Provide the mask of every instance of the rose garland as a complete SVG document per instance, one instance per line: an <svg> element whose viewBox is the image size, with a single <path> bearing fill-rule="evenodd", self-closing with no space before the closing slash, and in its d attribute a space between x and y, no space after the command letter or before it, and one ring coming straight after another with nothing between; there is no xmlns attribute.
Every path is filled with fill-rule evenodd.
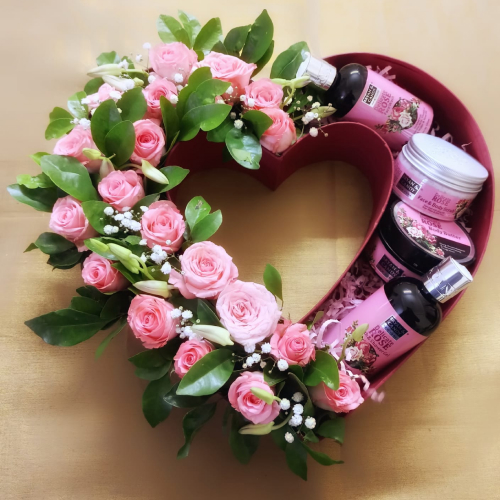
<svg viewBox="0 0 500 500"><path fill-rule="evenodd" d="M265 9L253 24L232 29L223 40L219 18L212 19L202 27L195 18L179 10L179 21L169 16L160 16L157 25L162 44L144 44L149 56L119 57L115 52L101 53L84 89L68 98L68 110L57 107L51 112L45 138L58 139L52 154L38 153L32 156L43 172L35 176L21 175L8 191L20 202L50 213L49 232L43 233L26 251L38 249L49 256L48 263L58 269L69 269L81 263L83 283L68 307L30 320L25 324L50 345L72 346L90 338L102 330L111 329L96 351L97 358L127 324L146 350L130 358L137 376L149 382L143 396L143 413L153 428L168 417L172 407L189 408L182 423L186 440L177 457L186 457L194 434L213 416L218 400L228 398L223 426L230 425L229 443L237 459L246 464L257 448L259 436L269 434L285 452L288 465L299 477L307 478L307 454L323 465L341 463L310 447L322 437L343 443L344 419L340 417L363 403L358 379L345 369L343 362L349 343L361 340L367 325L353 325L337 352L322 344L319 331L309 331L321 318L319 314L306 325L281 318L282 288L279 271L267 264L261 284L238 281L238 269L224 249L208 240L222 224L222 216L201 197L192 198L182 214L167 194L184 180L189 170L168 164L168 153L177 142L192 140L202 129L210 142L224 142L226 153L246 168L258 168L263 146L275 153L282 153L304 132L316 137L322 120L334 112L313 87L294 77L308 47L301 41L276 57L269 79L251 80L271 58L274 44L272 23Z"/></svg>

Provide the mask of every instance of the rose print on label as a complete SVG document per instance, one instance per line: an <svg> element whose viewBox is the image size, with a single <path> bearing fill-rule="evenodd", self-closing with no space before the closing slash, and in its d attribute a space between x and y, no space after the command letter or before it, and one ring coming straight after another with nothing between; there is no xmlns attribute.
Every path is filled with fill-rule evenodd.
<svg viewBox="0 0 500 500"><path fill-rule="evenodd" d="M420 101L414 98L410 100L408 99L400 98L393 107L389 115L385 124L381 125L375 125L375 128L380 131L386 133L401 133L403 130L411 128L416 122L418 118L418 109L420 105Z"/></svg>
<svg viewBox="0 0 500 500"><path fill-rule="evenodd" d="M456 219L462 216L465 211L469 206L472 200L468 199L462 199L457 202L454 214L454 218Z"/></svg>
<svg viewBox="0 0 500 500"><path fill-rule="evenodd" d="M365 340L361 340L358 342L352 339L347 342L345 352L345 361L351 368L359 370L364 373L367 374L379 356L373 346ZM351 334L358 326L358 321L355 321L345 330L346 336Z"/></svg>

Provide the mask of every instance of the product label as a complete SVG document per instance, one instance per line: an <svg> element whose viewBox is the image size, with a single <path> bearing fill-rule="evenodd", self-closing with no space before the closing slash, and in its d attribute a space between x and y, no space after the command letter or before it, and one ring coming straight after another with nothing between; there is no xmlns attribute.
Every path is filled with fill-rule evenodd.
<svg viewBox="0 0 500 500"><path fill-rule="evenodd" d="M399 178L398 184L398 188L406 194L409 199L413 200L415 196L421 188L421 185L415 181L405 173Z"/></svg>
<svg viewBox="0 0 500 500"><path fill-rule="evenodd" d="M368 323L369 327L360 342L349 341L346 350L346 364L355 373L361 373L368 376L372 375L423 341L427 338L413 330L396 312L387 299L383 286L366 300L358 306L339 323L332 326L325 335L324 340L329 345L337 339L342 346L347 334L351 333L359 324Z"/></svg>
<svg viewBox="0 0 500 500"><path fill-rule="evenodd" d="M397 85L375 72L368 70L368 77L361 97L351 110L344 118L347 121L359 122L374 128L386 141L393 150L400 150L412 135L418 132L427 133L432 125L433 111L431 107Z"/></svg>

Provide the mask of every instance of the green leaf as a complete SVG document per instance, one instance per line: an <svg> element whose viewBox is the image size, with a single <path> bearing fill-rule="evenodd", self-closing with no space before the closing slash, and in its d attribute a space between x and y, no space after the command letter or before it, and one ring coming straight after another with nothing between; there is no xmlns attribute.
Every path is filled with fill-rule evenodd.
<svg viewBox="0 0 500 500"><path fill-rule="evenodd" d="M118 322L117 326L108 334L98 347L95 354L95 359L97 359L102 355L104 351L110 343L123 329L127 324L127 318L122 316Z"/></svg>
<svg viewBox="0 0 500 500"><path fill-rule="evenodd" d="M19 184L13 184L6 187L9 194L18 201L34 208L39 211L51 212L54 204L58 197L56 188L45 188L29 189L24 186L20 186Z"/></svg>
<svg viewBox="0 0 500 500"><path fill-rule="evenodd" d="M143 394L142 402L143 412L144 415L151 427L155 427L169 416L172 406L167 403L163 398L170 390L172 386L168 372L162 378L150 382Z"/></svg>
<svg viewBox="0 0 500 500"><path fill-rule="evenodd" d="M22 174L17 176L16 180L19 185L25 185L28 189L45 188L51 188L55 187L54 183L50 179L49 177L42 173L35 176L32 176L28 174ZM45 156L48 154L44 154L41 156Z"/></svg>
<svg viewBox="0 0 500 500"><path fill-rule="evenodd" d="M255 63L257 67L252 74L252 78L260 72L270 60L272 57L274 50L274 39L270 44L267 50L263 56Z"/></svg>
<svg viewBox="0 0 500 500"><path fill-rule="evenodd" d="M308 441L314 443L318 443L319 441L319 439L312 430L307 430L304 435L304 441Z"/></svg>
<svg viewBox="0 0 500 500"><path fill-rule="evenodd" d="M158 34L162 41L166 43L177 42L181 42L191 48L190 38L187 32L177 20L171 16L164 15L160 15L157 21L157 28Z"/></svg>
<svg viewBox="0 0 500 500"><path fill-rule="evenodd" d="M153 203L159 199L159 194L155 193L148 195L143 198L136 203L132 208L133 211L139 211L141 206L146 206L148 207Z"/></svg>
<svg viewBox="0 0 500 500"><path fill-rule="evenodd" d="M212 403L210 404L204 405L187 412L183 419L183 428L185 439L185 443L178 452L177 457L179 459L187 457L189 453L191 443L195 435L200 429L205 424L213 417L216 409L216 403Z"/></svg>
<svg viewBox="0 0 500 500"><path fill-rule="evenodd" d="M267 115L261 111L257 110L249 110L242 115L243 120L250 125L257 138L260 139L264 132L273 124L273 120Z"/></svg>
<svg viewBox="0 0 500 500"><path fill-rule="evenodd" d="M211 237L218 229L222 223L222 214L220 210L218 210L213 213L208 215L198 222L194 226L191 231L191 240L195 243L205 241Z"/></svg>
<svg viewBox="0 0 500 500"><path fill-rule="evenodd" d="M316 351L316 360L309 364L309 365L304 382L307 386L315 386L323 382L332 390L337 390L339 387L339 374L337 362L329 353L322 351Z"/></svg>
<svg viewBox="0 0 500 500"><path fill-rule="evenodd" d="M288 426L284 426L277 429L271 432L271 436L276 445L282 450L284 451L286 450L287 442L285 438L285 434L290 431Z"/></svg>
<svg viewBox="0 0 500 500"><path fill-rule="evenodd" d="M251 27L241 54L241 59L248 63L254 63L263 57L272 42L274 30L273 24L268 14L267 10L264 9Z"/></svg>
<svg viewBox="0 0 500 500"><path fill-rule="evenodd" d="M204 299L198 299L198 303L196 313L199 320L202 325L212 325L216 326L223 327L219 319L216 314Z"/></svg>
<svg viewBox="0 0 500 500"><path fill-rule="evenodd" d="M193 46L194 50L206 52L212 50L213 46L220 40L222 39L222 32L221 23L219 18L212 18L202 27L195 41Z"/></svg>
<svg viewBox="0 0 500 500"><path fill-rule="evenodd" d="M100 86L104 84L104 80L102 78L98 77L99 78L94 78L88 81L84 87L84 91L86 95L90 95L98 92Z"/></svg>
<svg viewBox="0 0 500 500"><path fill-rule="evenodd" d="M180 126L179 118L177 114L176 109L169 100L164 97L166 96L160 96L160 105L162 117L166 135L166 146L168 150L173 143L176 136L179 132Z"/></svg>
<svg viewBox="0 0 500 500"><path fill-rule="evenodd" d="M231 428L229 438L229 443L234 456L241 464L248 464L251 458L258 448L260 435L243 435L238 432L240 428L247 424L247 423L241 414L235 411L231 411L232 415Z"/></svg>
<svg viewBox="0 0 500 500"><path fill-rule="evenodd" d="M312 321L306 323L307 326L309 330L311 329L313 325L317 323L324 315L324 311L317 311Z"/></svg>
<svg viewBox="0 0 500 500"><path fill-rule="evenodd" d="M105 53L101 53L96 59L98 66L106 64L117 64L121 61L119 57L115 51Z"/></svg>
<svg viewBox="0 0 500 500"><path fill-rule="evenodd" d="M340 417L336 416L336 417L330 419L323 422L316 431L318 435L327 438L332 439L343 445L344 440L345 432L345 418Z"/></svg>
<svg viewBox="0 0 500 500"><path fill-rule="evenodd" d="M66 251L70 249L75 248L74 244L58 234L47 232L43 232L37 239L34 244L45 254L50 255L60 253Z"/></svg>
<svg viewBox="0 0 500 500"><path fill-rule="evenodd" d="M102 201L87 201L82 203L82 208L84 212L85 216L88 220L90 224L95 230L101 234L105 234L104 231L104 226L108 225L111 221L111 217L104 214L104 209L112 206Z"/></svg>
<svg viewBox="0 0 500 500"><path fill-rule="evenodd" d="M272 66L270 77L273 78L280 78L288 80L294 79L296 76L301 63L306 59L306 53L310 51L306 42L298 42L289 47L287 50L278 55Z"/></svg>
<svg viewBox="0 0 500 500"><path fill-rule="evenodd" d="M188 80L188 85L183 88L180 92L178 96L178 101L175 109L179 118L182 118L185 112L185 107L188 99L193 92L195 92L199 85L206 80L212 79L211 71L209 67L202 67L195 70L190 76ZM161 104L161 98L160 101Z"/></svg>
<svg viewBox="0 0 500 500"><path fill-rule="evenodd" d="M314 416L314 407L311 400L309 393L305 385L300 379L294 372L290 370L293 366L297 366L299 369L298 365L292 365L289 369L288 377L295 383L297 387L304 395L306 399L303 403L304 409L303 415L304 419L309 416Z"/></svg>
<svg viewBox="0 0 500 500"><path fill-rule="evenodd" d="M283 301L282 284L282 279L280 273L271 265L267 263L264 273L263 277L265 286L272 294L279 298Z"/></svg>
<svg viewBox="0 0 500 500"><path fill-rule="evenodd" d="M189 201L186 207L185 212L185 218L191 230L193 229L195 225L209 215L211 207L201 196L196 196Z"/></svg>
<svg viewBox="0 0 500 500"><path fill-rule="evenodd" d="M228 132L234 128L234 121L228 116L218 127L207 132L207 140L210 142L225 142L225 139Z"/></svg>
<svg viewBox="0 0 500 500"><path fill-rule="evenodd" d="M193 408L201 405L205 403L211 396L203 396L199 397L193 396L184 396L178 395L176 393L179 383L173 386L169 393L165 395L164 400L172 406L179 408Z"/></svg>
<svg viewBox="0 0 500 500"><path fill-rule="evenodd" d="M223 54L228 54L228 52L225 46L224 46L223 42L219 41L212 47L212 51L215 52L217 52Z"/></svg>
<svg viewBox="0 0 500 500"><path fill-rule="evenodd" d="M264 378L265 382L269 384L267 385L273 386L281 382L287 378L287 374L276 369L274 360L268 360L264 369L263 368Z"/></svg>
<svg viewBox="0 0 500 500"><path fill-rule="evenodd" d="M98 199L98 194L92 183L88 170L74 157L54 155L47 155L42 157L41 162L41 170L50 178L52 182L66 193L81 201L95 200Z"/></svg>
<svg viewBox="0 0 500 500"><path fill-rule="evenodd" d="M129 160L134 150L135 144L135 130L131 121L123 121L114 126L108 133L105 138L105 154L109 157L115 155L110 159L114 165L119 167Z"/></svg>
<svg viewBox="0 0 500 500"><path fill-rule="evenodd" d="M118 318L127 314L130 304L130 295L125 291L121 291L112 294L106 303L100 314L100 317L108 321L114 320Z"/></svg>
<svg viewBox="0 0 500 500"><path fill-rule="evenodd" d="M38 247L34 244L36 243L31 243L24 251L23 253L26 253L36 249L38 249Z"/></svg>
<svg viewBox="0 0 500 500"><path fill-rule="evenodd" d="M42 152L38 152L30 156L30 158L32 158L39 166L42 157L47 155L50 153ZM47 187L48 186L44 186L42 187ZM38 177L37 175L36 177ZM41 187L43 186L39 186Z"/></svg>
<svg viewBox="0 0 500 500"><path fill-rule="evenodd" d="M178 166L170 166L159 169L168 179L169 183L165 185L151 182L148 182L148 190L156 192L161 193L168 191L178 186L184 179L189 173L189 170Z"/></svg>
<svg viewBox="0 0 500 500"><path fill-rule="evenodd" d="M244 45L247 38L248 33L252 25L247 25L234 28L229 31L224 40L224 45L227 50L229 55L238 57Z"/></svg>
<svg viewBox="0 0 500 500"><path fill-rule="evenodd" d="M83 260L84 254L78 251L76 247L66 251L51 255L48 260L47 263L55 268L62 269L69 269L73 267Z"/></svg>
<svg viewBox="0 0 500 500"><path fill-rule="evenodd" d="M133 123L143 118L147 110L147 104L142 91L142 87L136 87L123 93L120 99L116 104L117 108L121 109L121 119L124 121L128 120Z"/></svg>
<svg viewBox="0 0 500 500"><path fill-rule="evenodd" d="M63 309L58 311L52 312L24 322L32 331L48 344L62 346L72 346L82 342L90 338L98 332L108 322L96 316L71 309Z"/></svg>
<svg viewBox="0 0 500 500"><path fill-rule="evenodd" d="M74 117L80 119L88 117L88 106L81 103L81 100L85 98L88 95L83 91L79 91L71 96L68 100L67 104L70 112Z"/></svg>
<svg viewBox="0 0 500 500"><path fill-rule="evenodd" d="M107 296L92 286L88 286L79 287L76 291L80 296L87 297L92 299L104 305L107 300L108 300L108 296Z"/></svg>
<svg viewBox="0 0 500 500"><path fill-rule="evenodd" d="M287 443L285 450L287 464L291 471L295 474L302 478L303 480L307 480L307 452L306 447L300 440L296 435L294 435L295 439L292 443Z"/></svg>
<svg viewBox="0 0 500 500"><path fill-rule="evenodd" d="M196 90L195 94L199 98L201 105L204 105L214 103L215 97L224 94L227 90L231 83L220 80L214 79L206 80L200 84Z"/></svg>
<svg viewBox="0 0 500 500"><path fill-rule="evenodd" d="M200 396L211 395L221 388L227 381L233 372L234 366L232 359L232 352L228 349L221 348L210 352L194 364L180 382L177 394L182 395Z"/></svg>
<svg viewBox="0 0 500 500"><path fill-rule="evenodd" d="M92 116L91 127L92 138L100 151L105 153L106 149L106 144L105 140L107 135L113 127L122 121L121 115L118 111L116 104L112 99L108 99L99 105Z"/></svg>
<svg viewBox="0 0 500 500"><path fill-rule="evenodd" d="M187 141L193 139L198 133L200 128L204 131L209 131L219 126L229 114L232 108L227 104L214 104L202 105L189 110L184 116L181 121L179 139L181 141Z"/></svg>
<svg viewBox="0 0 500 500"><path fill-rule="evenodd" d="M102 309L102 305L95 301L91 299L86 297L77 296L72 298L71 303L71 308L77 311L93 315L99 317Z"/></svg>
<svg viewBox="0 0 500 500"><path fill-rule="evenodd" d="M45 131L45 139L48 140L56 138L59 138L67 133L73 129L75 125L71 122L73 118L61 118L50 122Z"/></svg>
<svg viewBox="0 0 500 500"><path fill-rule="evenodd" d="M138 377L149 381L160 379L166 374L167 374L171 366L171 360L166 358L162 353L162 349L151 349L139 353L128 360L136 367L135 374Z"/></svg>
<svg viewBox="0 0 500 500"><path fill-rule="evenodd" d="M315 461L324 466L328 466L336 464L342 464L344 461L337 461L332 459L327 455L323 453L314 450L296 438L296 440L300 443L305 450Z"/></svg>
<svg viewBox="0 0 500 500"><path fill-rule="evenodd" d="M288 369L290 373L291 372L292 373L302 382L304 377L304 372L302 367L298 365L290 365Z"/></svg>
<svg viewBox="0 0 500 500"><path fill-rule="evenodd" d="M178 10L178 16L189 38L190 44L188 45L191 49L201 29L201 25L197 18L181 10Z"/></svg>
<svg viewBox="0 0 500 500"><path fill-rule="evenodd" d="M135 67L132 60L127 56L123 56L121 59L121 62L126 61L128 62L128 70L132 70L136 68ZM141 78L141 74L139 72L138 77L139 78ZM148 81L146 80L142 79L144 80L142 81Z"/></svg>
<svg viewBox="0 0 500 500"><path fill-rule="evenodd" d="M255 135L250 132L234 128L226 134L225 142L228 150L234 160L241 165L250 169L260 169L260 160L262 156L262 148L259 141Z"/></svg>
<svg viewBox="0 0 500 500"><path fill-rule="evenodd" d="M73 115L68 111L67 110L60 107L54 107L50 114L49 115L49 121L51 122L60 119L68 119L72 120L73 119Z"/></svg>

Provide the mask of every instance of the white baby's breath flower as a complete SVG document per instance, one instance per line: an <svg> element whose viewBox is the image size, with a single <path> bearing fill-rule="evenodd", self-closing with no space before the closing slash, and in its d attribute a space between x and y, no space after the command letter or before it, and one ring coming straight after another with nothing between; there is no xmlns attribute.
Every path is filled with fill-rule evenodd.
<svg viewBox="0 0 500 500"><path fill-rule="evenodd" d="M142 253L142 255L140 257L141 260L144 264L147 260L147 255L146 257L145 253Z"/></svg>
<svg viewBox="0 0 500 500"><path fill-rule="evenodd" d="M139 245L144 246L148 245L147 244L147 240L145 239L141 239L139 243Z"/></svg>
<svg viewBox="0 0 500 500"><path fill-rule="evenodd" d="M151 49L151 44L148 42L147 42L143 44L143 49L147 50Z"/></svg>
<svg viewBox="0 0 500 500"><path fill-rule="evenodd" d="M91 121L86 118L83 118L79 120L79 124L84 130L88 130L90 129L90 125Z"/></svg>
<svg viewBox="0 0 500 500"><path fill-rule="evenodd" d="M302 415L304 408L302 404L295 404L293 407L293 413L297 415Z"/></svg>
<svg viewBox="0 0 500 500"><path fill-rule="evenodd" d="M317 137L318 135L318 129L314 127L311 127L309 131L309 134L313 137Z"/></svg>
<svg viewBox="0 0 500 500"><path fill-rule="evenodd" d="M268 354L266 353L270 353L272 349L270 343L266 342L267 343L262 344L261 349L262 352Z"/></svg>
<svg viewBox="0 0 500 500"><path fill-rule="evenodd" d="M230 114L230 118L233 120L235 120L237 115L236 116L236 112L231 112Z"/></svg>
<svg viewBox="0 0 500 500"><path fill-rule="evenodd" d="M122 210L122 212L127 212L131 210L131 207L124 207L120 210Z"/></svg>
<svg viewBox="0 0 500 500"><path fill-rule="evenodd" d="M159 245L155 245L152 247L152 251L156 253L160 253L162 251L162 247Z"/></svg>
<svg viewBox="0 0 500 500"><path fill-rule="evenodd" d="M115 214L113 218L117 221L123 221L124 219L124 215L122 214Z"/></svg>
<svg viewBox="0 0 500 500"><path fill-rule="evenodd" d="M290 420L289 423L289 425L293 427L297 427L301 425L303 420L302 416L297 414L294 414Z"/></svg>
<svg viewBox="0 0 500 500"><path fill-rule="evenodd" d="M288 431L285 435L285 439L289 444L293 443L294 439L294 435L289 432Z"/></svg>
<svg viewBox="0 0 500 500"><path fill-rule="evenodd" d="M181 317L182 313L180 309L176 308L170 312L171 317L174 319Z"/></svg>
<svg viewBox="0 0 500 500"><path fill-rule="evenodd" d="M255 344L248 344L244 346L244 348L245 352L250 354L254 352L256 347Z"/></svg>
<svg viewBox="0 0 500 500"><path fill-rule="evenodd" d="M233 87L231 85L227 88L226 93L229 95L231 95L234 91Z"/></svg>
<svg viewBox="0 0 500 500"><path fill-rule="evenodd" d="M313 96L309 95L308 97L307 95L307 99L310 103L313 99Z"/></svg>
<svg viewBox="0 0 500 500"><path fill-rule="evenodd" d="M174 94L169 98L169 99L172 104L177 104L178 100L178 96Z"/></svg>
<svg viewBox="0 0 500 500"><path fill-rule="evenodd" d="M108 216L109 216L113 215L114 211L112 207L106 207L104 210L104 214Z"/></svg>
<svg viewBox="0 0 500 500"><path fill-rule="evenodd" d="M166 264L165 262L161 268L161 272L166 275L166 274L170 274L172 270L170 263L166 262Z"/></svg>
<svg viewBox="0 0 500 500"><path fill-rule="evenodd" d="M182 85L177 85L177 87L176 87L179 92L184 88Z"/></svg>
<svg viewBox="0 0 500 500"><path fill-rule="evenodd" d="M243 127L243 121L238 119L234 121L234 127L239 130L240 129Z"/></svg>
<svg viewBox="0 0 500 500"><path fill-rule="evenodd" d="M151 74L148 77L148 83L151 84L156 80L156 76Z"/></svg>
<svg viewBox="0 0 500 500"><path fill-rule="evenodd" d="M280 371L284 371L288 369L288 365L289 366L287 361L283 359L281 359L277 362L277 366Z"/></svg>
<svg viewBox="0 0 500 500"><path fill-rule="evenodd" d="M261 355L258 353L253 353L252 356L255 362L260 362L261 358Z"/></svg>
<svg viewBox="0 0 500 500"><path fill-rule="evenodd" d="M304 395L300 392L295 392L292 397L292 400L297 403L299 403L303 401L304 399Z"/></svg>
<svg viewBox="0 0 500 500"><path fill-rule="evenodd" d="M106 235L110 235L113 234L113 226L109 225L105 225L103 229L103 230Z"/></svg>
<svg viewBox="0 0 500 500"><path fill-rule="evenodd" d="M174 81L179 84L183 82L184 79L182 75L183 74L177 73L174 76Z"/></svg>
<svg viewBox="0 0 500 500"><path fill-rule="evenodd" d="M127 219L131 220L133 218L133 214L129 211L127 211L123 213L124 217Z"/></svg>
<svg viewBox="0 0 500 500"><path fill-rule="evenodd" d="M255 103L255 100L252 98L247 98L246 101L247 106L251 108L254 107Z"/></svg>
<svg viewBox="0 0 500 500"><path fill-rule="evenodd" d="M290 407L290 402L288 399L284 398L282 398L279 404L281 410L285 410L285 411L289 409Z"/></svg>
<svg viewBox="0 0 500 500"><path fill-rule="evenodd" d="M247 366L249 366L249 367L253 365L255 361L254 361L253 357L249 356L248 358L247 356L245 363L246 361Z"/></svg>
<svg viewBox="0 0 500 500"><path fill-rule="evenodd" d="M143 56L141 54L137 54L135 58L136 62L141 62L143 60Z"/></svg>
<svg viewBox="0 0 500 500"><path fill-rule="evenodd" d="M312 105L312 109L318 108L320 107L320 103L318 102L314 102Z"/></svg>
<svg viewBox="0 0 500 500"><path fill-rule="evenodd" d="M119 100L121 98L121 94L120 92L116 90L113 90L109 92L109 96L113 99L115 100Z"/></svg>
<svg viewBox="0 0 500 500"><path fill-rule="evenodd" d="M140 230L141 228L141 223L137 221L133 220L131 221L130 222L130 226L129 226L132 231L136 232Z"/></svg>
<svg viewBox="0 0 500 500"><path fill-rule="evenodd" d="M141 206L140 208L142 212L145 212L149 210L149 207L145 206Z"/></svg>
<svg viewBox="0 0 500 500"><path fill-rule="evenodd" d="M184 310L182 313L182 318L185 319L190 319L194 316L193 315L192 311L188 310Z"/></svg>
<svg viewBox="0 0 500 500"><path fill-rule="evenodd" d="M245 102L246 98L246 96L247 95L243 94L241 95L240 96L240 101Z"/></svg>
<svg viewBox="0 0 500 500"><path fill-rule="evenodd" d="M310 417L306 417L305 422L305 426L309 429L314 429L316 426L316 422L315 418L308 416Z"/></svg>

